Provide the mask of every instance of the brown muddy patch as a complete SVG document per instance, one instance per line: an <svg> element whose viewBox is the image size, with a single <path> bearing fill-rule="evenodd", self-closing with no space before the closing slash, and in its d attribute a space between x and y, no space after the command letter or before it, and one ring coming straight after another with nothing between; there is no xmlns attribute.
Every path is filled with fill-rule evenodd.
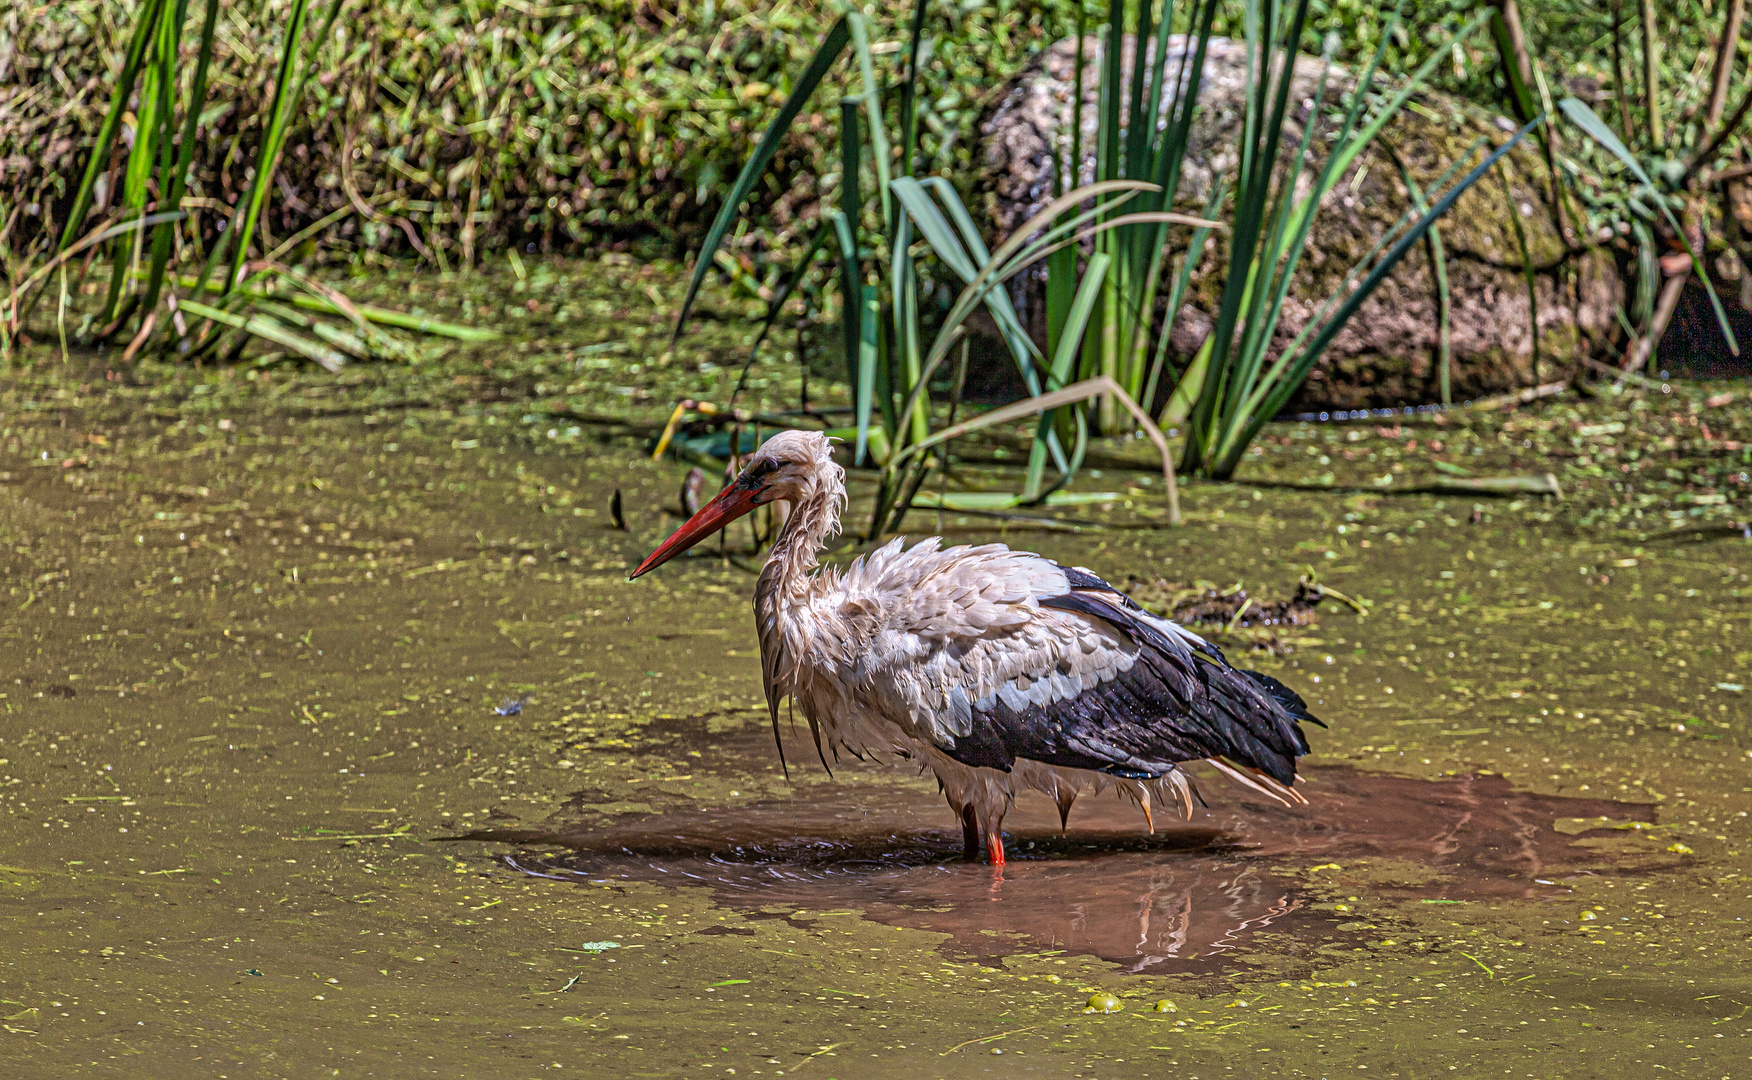
<svg viewBox="0 0 1752 1080"><path fill-rule="evenodd" d="M1006 955L1047 952L1095 955L1130 973L1220 972L1262 948L1255 936L1270 929L1277 949L1292 941L1299 953L1343 938L1344 907L1329 903L1322 873L1367 863L1375 895L1402 900L1449 903L1562 895L1566 875L1625 872L1553 826L1561 819L1646 820L1652 807L1518 792L1499 776L1465 776L1435 782L1324 767L1309 771L1308 806L1288 809L1242 800L1218 779L1205 786L1210 805L1147 834L1136 808L1111 795L1079 801L1063 833L1053 804L1031 792L1022 796L1006 821L1007 867L961 862L961 835L950 813L928 783L849 781L798 785L794 795L736 806L686 807L593 825L559 821L546 830L478 830L467 838L563 847L559 853L526 847L505 860L523 873L597 884L640 882L710 890L715 903L809 925L812 913L853 910L875 923L947 934L939 949L948 956L994 963Z"/></svg>

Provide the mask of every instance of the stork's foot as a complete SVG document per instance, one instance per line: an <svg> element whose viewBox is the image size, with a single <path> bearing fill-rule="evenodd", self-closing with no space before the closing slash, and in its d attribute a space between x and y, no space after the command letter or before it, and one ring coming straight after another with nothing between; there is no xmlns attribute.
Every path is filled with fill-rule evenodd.
<svg viewBox="0 0 1752 1080"><path fill-rule="evenodd" d="M964 861L973 862L978 860L980 847L979 838L979 831L973 806L969 805L961 809L964 845Z"/></svg>
<svg viewBox="0 0 1752 1080"><path fill-rule="evenodd" d="M995 831L987 834L986 838L987 858L988 864L994 867L1001 867L1005 865L1005 854L1001 834Z"/></svg>

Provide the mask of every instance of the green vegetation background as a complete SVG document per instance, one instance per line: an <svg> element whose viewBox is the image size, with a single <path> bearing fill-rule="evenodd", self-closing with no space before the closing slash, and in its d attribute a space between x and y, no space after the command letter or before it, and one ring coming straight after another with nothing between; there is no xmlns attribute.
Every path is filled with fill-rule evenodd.
<svg viewBox="0 0 1752 1080"><path fill-rule="evenodd" d="M332 214L324 242L344 252L430 250L441 263L516 244L556 251L613 245L647 255L678 253L701 232L746 154L835 14L818 0L547 4L516 0L385 0L350 6L322 54L282 165L268 228L280 238ZM47 226L57 230L103 111L138 0L25 1L0 14L0 212L16 250ZM1065 0L935 0L922 93L928 168L977 188L978 121L1010 76L1076 26L1076 5ZM261 0L224 9L191 196L231 202L245 185L268 101L287 0ZM766 223L731 245L743 257L790 245L821 199L837 192L838 150L831 117L841 88L832 84L818 94L758 195ZM1558 92L1611 84L1611 7L1534 0L1521 9L1534 50ZM1405 26L1386 49L1387 71L1407 71L1478 8L1470 2L1407 0ZM1317 3L1304 47L1313 52L1334 33L1342 62L1374 47L1390 12L1364 0ZM1501 104L1495 53L1481 36L1442 65L1437 86L1489 106ZM1703 0L1662 4L1670 56L1693 56L1715 21ZM875 41L897 42L910 5L877 5ZM1218 33L1237 28L1243 5L1236 1L1219 22ZM1091 32L1106 12L1092 2L1086 12Z"/></svg>

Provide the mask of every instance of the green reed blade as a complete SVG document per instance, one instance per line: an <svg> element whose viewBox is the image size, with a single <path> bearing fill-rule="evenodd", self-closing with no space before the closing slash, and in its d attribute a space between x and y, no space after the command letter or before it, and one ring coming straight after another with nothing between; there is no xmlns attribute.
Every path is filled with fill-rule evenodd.
<svg viewBox="0 0 1752 1080"><path fill-rule="evenodd" d="M912 176L914 171L918 129L917 88L919 74L918 70L925 18L928 11L928 0L914 0L914 8L911 17L905 56L905 67L901 85L900 116L902 139L901 169L904 175Z"/></svg>
<svg viewBox="0 0 1752 1080"><path fill-rule="evenodd" d="M861 311L861 294L856 261L856 251L850 227L842 213L834 211L827 215L835 234L839 250L839 274L842 299L842 341L848 386L858 386L859 342Z"/></svg>
<svg viewBox="0 0 1752 1080"><path fill-rule="evenodd" d="M917 271L910 254L912 217L906 213L895 217L889 275L894 355L899 361L900 388L908 395L908 407L898 414L910 428L912 439L923 438L929 432L929 405L926 381L920 377L919 336L922 330L917 312L918 296ZM894 429L893 434L897 443L905 441L901 430ZM891 370L890 379L892 384L895 372Z"/></svg>
<svg viewBox="0 0 1752 1080"><path fill-rule="evenodd" d="M233 225L235 248L230 269L224 281L227 292L237 282L248 254L250 239L270 189L270 177L276 154L275 135L290 121L290 91L294 84L301 40L310 0L292 0L275 83L274 97L265 130L258 145L253 177L240 205L242 209L242 225Z"/></svg>
<svg viewBox="0 0 1752 1080"><path fill-rule="evenodd" d="M1249 87L1249 114L1258 120L1251 134L1258 144L1246 147L1250 170L1240 177L1230 251L1230 269L1214 329L1213 358L1192 418L1194 434L1187 441L1188 455L1198 455L1201 440L1212 432L1223 401L1231 373L1229 361L1237 327L1253 292L1261 235L1272 206L1271 189L1293 74L1294 48L1306 19L1309 0L1296 0L1280 68L1268 86L1262 77ZM1260 35L1257 46L1262 72L1272 71L1276 49L1275 35Z"/></svg>
<svg viewBox="0 0 1752 1080"><path fill-rule="evenodd" d="M1052 360L1050 370L1050 385L1055 389L1065 385L1070 375L1090 317L1103 285L1111 259L1106 253L1098 252L1091 256L1088 266L1078 286ZM1056 411L1050 410L1041 415L1030 453L1030 458L1024 486L1024 499L1031 500L1038 497L1048 454L1048 437L1052 434ZM1067 481L1074 469L1072 465L1062 470Z"/></svg>
<svg viewBox="0 0 1752 1080"><path fill-rule="evenodd" d="M1165 369L1172 328L1190 286L1190 278L1202 257L1204 247L1212 230L1209 226L1195 229L1190 239L1187 251L1172 284L1163 327L1158 339L1156 352L1146 386L1138 400L1147 410L1155 399L1160 377ZM1215 218L1228 192L1224 181L1219 177L1213 184L1211 195L1204 212L1207 218Z"/></svg>
<svg viewBox="0 0 1752 1080"><path fill-rule="evenodd" d="M1491 6L1480 14L1489 18L1492 34L1500 61L1509 103L1519 120L1524 121L1538 111L1536 98L1526 75L1520 68L1520 58L1525 55L1525 50L1516 46L1509 28L1499 8Z"/></svg>
<svg viewBox="0 0 1752 1080"><path fill-rule="evenodd" d="M1352 265L1335 289L1330 292L1312 318L1307 321L1288 346L1283 349L1267 374L1259 380L1242 413L1251 416L1299 355L1303 345L1324 323L1326 319L1349 294L1359 273L1372 266L1377 255L1399 240L1403 229L1408 228L1427 211L1427 207L1409 209L1379 235L1366 253ZM1430 189L1439 198L1449 190L1445 186L1452 177L1489 139L1481 134L1468 147L1437 179Z"/></svg>
<svg viewBox="0 0 1752 1080"><path fill-rule="evenodd" d="M169 178L169 193L165 200L166 207L172 209L180 207L192 162L200 115L205 106L208 76L215 37L220 0L207 0L203 22L195 72L190 95L184 106L184 120L179 151ZM148 312L156 307L174 238L174 226L162 225L154 232L152 257L143 306Z"/></svg>
<svg viewBox="0 0 1752 1080"><path fill-rule="evenodd" d="M719 247L737 216L741 204L751 193L756 182L776 153L780 143L811 95L844 50L850 38L846 16L835 22L777 115L764 131L753 153L738 176L700 247L693 272L670 338L671 348L679 336Z"/></svg>
<svg viewBox="0 0 1752 1080"><path fill-rule="evenodd" d="M22 302L26 294L56 269L74 257L103 242L166 222L180 221L188 216L185 211L155 213L117 224L111 218L111 224L101 226L72 244L63 248L37 268L7 294L3 308L29 310ZM32 294L31 303L35 301L36 294Z"/></svg>
<svg viewBox="0 0 1752 1080"><path fill-rule="evenodd" d="M868 21L861 11L853 9L845 17L863 90L858 96L869 120L869 135L883 221L885 225L893 220L889 189L891 158L880 95L881 84L875 75L873 56L869 42Z"/></svg>
<svg viewBox="0 0 1752 1080"><path fill-rule="evenodd" d="M1145 172L1144 159L1155 132L1154 118L1157 110L1149 106L1145 95L1150 83L1149 75L1150 65L1145 63L1145 49L1152 37L1153 0L1139 0L1135 9L1135 25L1133 30L1134 52L1130 84L1122 98L1126 120L1124 139L1124 176L1140 176Z"/></svg>
<svg viewBox="0 0 1752 1080"><path fill-rule="evenodd" d="M1121 177L1120 143L1125 103L1122 91L1125 0L1109 0L1106 39L1103 48L1101 81L1098 88L1099 94L1097 136L1097 180L1111 180Z"/></svg>
<svg viewBox="0 0 1752 1080"><path fill-rule="evenodd" d="M1318 358L1365 301L1439 218L1447 212L1460 197L1545 118L1541 113L1521 128L1451 189L1400 239L1345 301L1298 356L1287 377L1279 381L1260 409L1249 418L1246 427L1225 449L1216 474L1220 478L1231 476L1247 446L1262 428L1289 399Z"/></svg>
<svg viewBox="0 0 1752 1080"><path fill-rule="evenodd" d="M859 295L859 348L855 401L857 433L853 464L861 464L869 445L872 408L876 395L877 371L879 364L880 301L876 286L861 284Z"/></svg>
<svg viewBox="0 0 1752 1080"><path fill-rule="evenodd" d="M225 310L194 301L183 300L179 306L190 314L237 329L292 350L312 360L331 372L339 372L346 362L346 357L336 350L292 332L283 323L264 314L255 314L246 318Z"/></svg>
<svg viewBox="0 0 1752 1080"><path fill-rule="evenodd" d="M909 177L898 177L891 184L892 190L935 254L964 282L972 281L991 259L969 215L952 186L940 178L930 178L922 182ZM1031 355L1037 355L1005 292L994 290L986 294L986 302L1006 342L1017 356L1026 383L1032 373ZM948 208L955 221L953 227L927 193L927 188L935 192Z"/></svg>
<svg viewBox="0 0 1752 1080"><path fill-rule="evenodd" d="M1641 165L1619 138L1587 104L1574 97L1562 99L1558 107L1574 123L1623 162L1646 187L1655 190L1654 185ZM1698 252L1693 249L1689 238L1664 197L1658 200L1662 214L1692 261L1692 268L1706 289L1716 317L1732 354L1739 356L1739 346L1723 307Z"/></svg>
<svg viewBox="0 0 1752 1080"><path fill-rule="evenodd" d="M840 251L842 307L842 336L848 386L858 385L859 340L861 313L861 293L857 236L863 202L861 191L861 129L857 104L843 99L840 104L841 179L840 208L832 217Z"/></svg>
<svg viewBox="0 0 1752 1080"><path fill-rule="evenodd" d="M1051 242L1090 218L1101 215L1108 207L1152 186L1135 181L1109 181L1080 188L1050 203L1015 231L966 285L946 316L923 366L921 378L928 381L953 345L962 323L994 288L1035 261L1049 254ZM1044 236L1029 245L1029 237L1065 212L1086 200L1092 200L1096 206L1048 230ZM1074 239L1083 239L1101 230L1097 228ZM1037 393L1037 381L1029 385L1030 393ZM1033 372L1025 372L1025 379L1033 377ZM1102 200L1106 195L1115 195L1114 199Z"/></svg>
<svg viewBox="0 0 1752 1080"><path fill-rule="evenodd" d="M92 151L69 213L57 249L64 250L74 242L90 208L97 179L108 169L113 148L123 115L127 110L139 73L166 0L147 0L134 27L122 67L111 96L111 102L93 143Z"/></svg>

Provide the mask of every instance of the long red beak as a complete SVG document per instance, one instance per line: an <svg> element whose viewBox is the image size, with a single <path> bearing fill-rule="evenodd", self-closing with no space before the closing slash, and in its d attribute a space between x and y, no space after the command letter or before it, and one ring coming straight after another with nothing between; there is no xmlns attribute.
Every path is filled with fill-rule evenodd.
<svg viewBox="0 0 1752 1080"><path fill-rule="evenodd" d="M745 486L739 481L731 484L679 528L648 556L629 576L629 581L642 576L726 527L731 522L755 509L758 503L754 500L759 488Z"/></svg>

